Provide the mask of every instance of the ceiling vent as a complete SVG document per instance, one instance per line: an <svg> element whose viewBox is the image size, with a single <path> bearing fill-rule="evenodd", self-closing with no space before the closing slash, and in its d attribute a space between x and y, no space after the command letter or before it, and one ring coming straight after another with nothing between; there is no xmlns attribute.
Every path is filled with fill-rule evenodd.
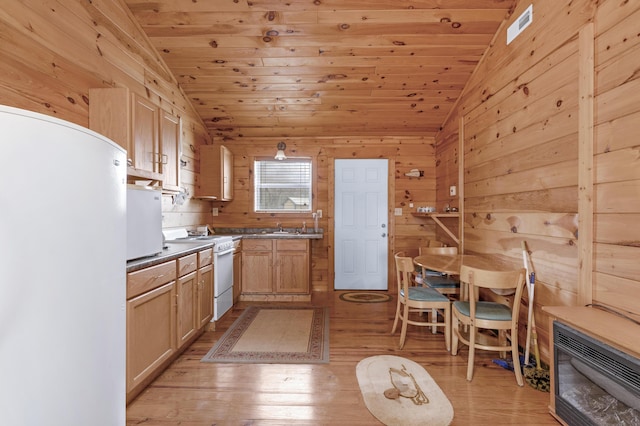
<svg viewBox="0 0 640 426"><path fill-rule="evenodd" d="M531 24L532 20L532 15L533 5L531 4L517 19L517 20L510 25L507 31L507 45L511 43L521 32Z"/></svg>

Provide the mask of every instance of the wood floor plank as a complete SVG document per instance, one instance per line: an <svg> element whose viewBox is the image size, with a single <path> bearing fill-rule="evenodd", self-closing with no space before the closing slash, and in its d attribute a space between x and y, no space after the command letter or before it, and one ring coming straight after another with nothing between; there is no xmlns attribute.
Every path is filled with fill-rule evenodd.
<svg viewBox="0 0 640 426"><path fill-rule="evenodd" d="M446 352L442 333L432 334L429 330L410 327L404 349L398 351L399 333L390 335L396 304L394 295L392 302L363 304L346 302L338 298L339 292L314 293L311 304L315 306L327 306L330 310L330 364L233 364L201 363L201 359L249 304L244 302L236 306L217 324L215 331L206 332L159 377L127 407L127 425L181 425L193 426L216 425L319 425L328 424L373 425L380 424L368 411L362 398L355 373L356 363L369 356L387 354L409 358L422 365L439 385L454 407L453 425L517 424L522 425L558 425L548 412L549 394L538 391L526 385L521 388L516 385L513 373L491 362L498 354L479 351L476 355L476 366L473 382L465 381L467 350L463 347L455 357Z"/></svg>

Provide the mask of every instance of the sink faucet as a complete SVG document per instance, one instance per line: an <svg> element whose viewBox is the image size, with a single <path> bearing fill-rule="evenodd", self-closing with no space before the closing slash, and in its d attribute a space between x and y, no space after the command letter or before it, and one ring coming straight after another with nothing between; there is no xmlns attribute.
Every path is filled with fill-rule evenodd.
<svg viewBox="0 0 640 426"><path fill-rule="evenodd" d="M281 223L277 223L278 232L283 232L283 228Z"/></svg>

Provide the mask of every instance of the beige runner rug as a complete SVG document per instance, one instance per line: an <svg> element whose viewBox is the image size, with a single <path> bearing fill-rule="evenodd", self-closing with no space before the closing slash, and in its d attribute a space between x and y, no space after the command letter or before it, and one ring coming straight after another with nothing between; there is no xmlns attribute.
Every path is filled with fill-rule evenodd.
<svg viewBox="0 0 640 426"><path fill-rule="evenodd" d="M329 363L329 316L326 308L255 307L250 305L216 343L202 360L204 362L250 363Z"/></svg>
<svg viewBox="0 0 640 426"><path fill-rule="evenodd" d="M404 426L415 425L444 426L451 424L454 414L452 404L433 379L422 366L409 359L390 355L368 357L360 361L356 368L357 379L366 405L370 412L385 425L400 425Z"/></svg>

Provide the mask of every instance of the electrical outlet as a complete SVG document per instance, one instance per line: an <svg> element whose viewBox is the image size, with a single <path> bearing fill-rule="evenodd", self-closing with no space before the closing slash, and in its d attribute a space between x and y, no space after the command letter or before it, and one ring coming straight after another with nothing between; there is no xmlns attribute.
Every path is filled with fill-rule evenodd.
<svg viewBox="0 0 640 426"><path fill-rule="evenodd" d="M211 212L212 216L218 216L218 208L212 208Z"/></svg>
<svg viewBox="0 0 640 426"><path fill-rule="evenodd" d="M322 218L322 210L317 210L317 218Z"/></svg>
<svg viewBox="0 0 640 426"><path fill-rule="evenodd" d="M450 196L456 196L457 191L455 190L457 189L455 185L451 185L453 186L450 186Z"/></svg>
<svg viewBox="0 0 640 426"><path fill-rule="evenodd" d="M395 208L395 216L402 216L403 212L402 213L402 208Z"/></svg>

